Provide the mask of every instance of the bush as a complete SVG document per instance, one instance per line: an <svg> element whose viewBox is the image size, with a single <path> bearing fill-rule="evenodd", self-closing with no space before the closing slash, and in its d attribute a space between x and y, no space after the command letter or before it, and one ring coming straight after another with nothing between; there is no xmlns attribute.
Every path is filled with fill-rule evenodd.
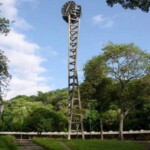
<svg viewBox="0 0 150 150"><path fill-rule="evenodd" d="M17 147L14 143L15 137L11 136L1 136L0 139L0 150L17 150L18 148Z"/></svg>

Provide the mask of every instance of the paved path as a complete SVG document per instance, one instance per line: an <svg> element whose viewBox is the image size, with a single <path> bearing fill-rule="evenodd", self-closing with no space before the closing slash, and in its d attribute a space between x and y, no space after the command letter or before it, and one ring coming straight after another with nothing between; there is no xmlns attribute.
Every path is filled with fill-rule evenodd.
<svg viewBox="0 0 150 150"><path fill-rule="evenodd" d="M19 150L47 150L38 145L32 142L32 140L26 139L16 139L15 144L18 146Z"/></svg>

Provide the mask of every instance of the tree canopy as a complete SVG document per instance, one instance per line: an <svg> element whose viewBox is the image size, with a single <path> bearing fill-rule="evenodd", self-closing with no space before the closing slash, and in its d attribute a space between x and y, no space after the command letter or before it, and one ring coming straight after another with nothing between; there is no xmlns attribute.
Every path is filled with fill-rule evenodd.
<svg viewBox="0 0 150 150"><path fill-rule="evenodd" d="M15 97L9 101L5 101L4 104L5 109L4 110L1 118L0 119L0 131L27 131L25 132L34 131L40 133L44 131L67 131L67 118L68 106L67 89L60 89L62 90L57 90L44 93L39 92L37 96L30 96L20 95ZM86 91L87 95L90 95L89 100L84 100L82 96L82 100L84 116L84 131L100 131L100 117L102 117L103 121L104 131L117 131L118 129L120 110L116 102L118 91L116 90L118 85L116 81L112 84L108 84L105 80L100 84L96 84L94 93L87 93L90 91ZM150 106L148 102L150 94L149 92L150 90L149 81L149 75L139 79L134 80L130 83L126 89L126 92L129 88L129 94L126 96L129 96L137 102L137 104L131 109L125 119L125 123L124 130L148 130L150 125L149 123L150 121L149 113L150 111ZM81 95L83 96L84 87L81 86ZM100 111L101 105L102 103L103 111ZM106 85L103 83L107 83ZM140 101L142 103L138 103ZM101 112L102 116L100 116Z"/></svg>
<svg viewBox="0 0 150 150"><path fill-rule="evenodd" d="M135 98L136 93L130 91L134 91L135 88L136 90L136 86L131 86L136 84L133 82L135 79L139 79L149 74L150 74L150 54L143 51L133 43L127 44L118 44L108 43L103 49L104 53L103 56L105 61L107 65L107 70L108 76L112 77L113 78L118 82L116 86L116 93L118 101L117 106L118 104L118 108L120 108L120 121L119 126L120 139L123 139L123 121L126 116L131 109L137 104L137 97Z"/></svg>
<svg viewBox="0 0 150 150"><path fill-rule="evenodd" d="M114 121L119 123L120 139L123 139L123 134L124 120L130 111L134 110L139 104L150 102L149 97L150 93L148 91L150 84L145 80L148 80L150 72L150 54L140 49L139 47L132 43L128 44L117 44L109 43L103 47L103 54L94 57L89 60L85 65L84 70L83 68L84 74L84 81L81 85L81 93L82 99L88 103L92 100L92 104L99 113L101 132L103 129L103 122L108 124L110 124ZM109 117L112 112L112 117L114 119L109 122L108 115ZM119 121L117 121L117 118L115 118L113 116L119 116Z"/></svg>
<svg viewBox="0 0 150 150"><path fill-rule="evenodd" d="M1 97L4 93L4 92L6 89L8 85L8 83L11 77L10 73L8 71L8 62L9 62L7 57L5 56L3 51L0 50L0 95Z"/></svg>
<svg viewBox="0 0 150 150"><path fill-rule="evenodd" d="M8 71L8 62L9 62L7 57L5 56L3 51L1 49L0 52L0 96L2 100L2 95L3 95L5 90L8 85L9 80L11 77L11 76ZM0 17L0 34L4 34L7 35L9 31L10 31L9 26L10 21L7 19L3 17ZM1 2L0 4L1 6Z"/></svg>
<svg viewBox="0 0 150 150"><path fill-rule="evenodd" d="M123 8L128 9L132 9L133 10L138 8L143 11L145 12L149 12L150 4L150 0L106 0L107 4L112 7L114 4L120 4Z"/></svg>
<svg viewBox="0 0 150 150"><path fill-rule="evenodd" d="M143 51L132 43L128 44L117 44L109 43L103 48L105 60L107 64L108 68L108 74L112 77L118 80L123 84L126 82L130 81L132 79L140 78L144 76L145 75L150 73L150 55L147 53Z"/></svg>
<svg viewBox="0 0 150 150"><path fill-rule="evenodd" d="M10 21L4 17L0 17L0 34L4 34L7 35L10 30L9 27ZM2 5L0 2L0 7Z"/></svg>

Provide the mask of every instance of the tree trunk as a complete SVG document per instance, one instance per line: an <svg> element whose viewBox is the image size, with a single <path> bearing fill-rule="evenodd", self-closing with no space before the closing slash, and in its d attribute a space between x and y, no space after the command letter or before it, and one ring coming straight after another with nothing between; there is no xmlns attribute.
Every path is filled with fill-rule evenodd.
<svg viewBox="0 0 150 150"><path fill-rule="evenodd" d="M125 112L121 112L120 116L119 127L119 140L123 140L123 131L124 123L124 119L127 115L130 110L131 109L127 109Z"/></svg>
<svg viewBox="0 0 150 150"><path fill-rule="evenodd" d="M103 140L103 121L101 117L100 118L100 128L101 140Z"/></svg>
<svg viewBox="0 0 150 150"><path fill-rule="evenodd" d="M119 140L123 140L123 132L124 118L124 113L122 111L120 115L119 128Z"/></svg>

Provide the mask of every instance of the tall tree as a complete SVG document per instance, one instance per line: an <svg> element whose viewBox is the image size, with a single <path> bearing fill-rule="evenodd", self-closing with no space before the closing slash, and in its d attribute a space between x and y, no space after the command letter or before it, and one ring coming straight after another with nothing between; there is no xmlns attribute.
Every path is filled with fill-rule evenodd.
<svg viewBox="0 0 150 150"><path fill-rule="evenodd" d="M100 126L101 138L102 140L103 138L103 113L108 110L109 106L109 102L110 98L108 92L109 94L111 84L112 82L110 78L106 78L105 68L106 66L101 56L98 56L94 57L86 63L84 69L83 68L84 73L84 77L85 77L84 81L81 86L81 93L82 99L83 99L91 105L91 100L92 102L92 104L99 113ZM96 100L96 105L94 105L94 100L95 102Z"/></svg>
<svg viewBox="0 0 150 150"><path fill-rule="evenodd" d="M146 75L150 73L150 54L147 53L143 51L132 43L130 44L124 44L116 45L112 43L108 43L103 49L104 53L103 55L108 67L107 68L108 75L117 80L118 82L116 91L118 92L117 96L118 102L118 107L121 109L120 114L119 133L119 139L123 140L123 123L124 119L133 106L135 101L135 99L131 97L129 88L130 87L129 85L132 80L141 78Z"/></svg>
<svg viewBox="0 0 150 150"><path fill-rule="evenodd" d="M112 7L114 4L120 4L123 8L128 9L128 8L133 10L134 9L138 8L143 11L145 12L149 12L150 4L150 0L106 0L107 4Z"/></svg>
<svg viewBox="0 0 150 150"><path fill-rule="evenodd" d="M3 100L2 99L2 95L3 95L6 88L8 84L8 82L11 77L11 76L8 71L8 60L6 56L5 56L3 51L0 50L0 117L2 112L3 107L2 104ZM0 17L0 34L4 34L7 35L10 29L9 28L9 20L3 17ZM0 2L0 6L2 5Z"/></svg>

